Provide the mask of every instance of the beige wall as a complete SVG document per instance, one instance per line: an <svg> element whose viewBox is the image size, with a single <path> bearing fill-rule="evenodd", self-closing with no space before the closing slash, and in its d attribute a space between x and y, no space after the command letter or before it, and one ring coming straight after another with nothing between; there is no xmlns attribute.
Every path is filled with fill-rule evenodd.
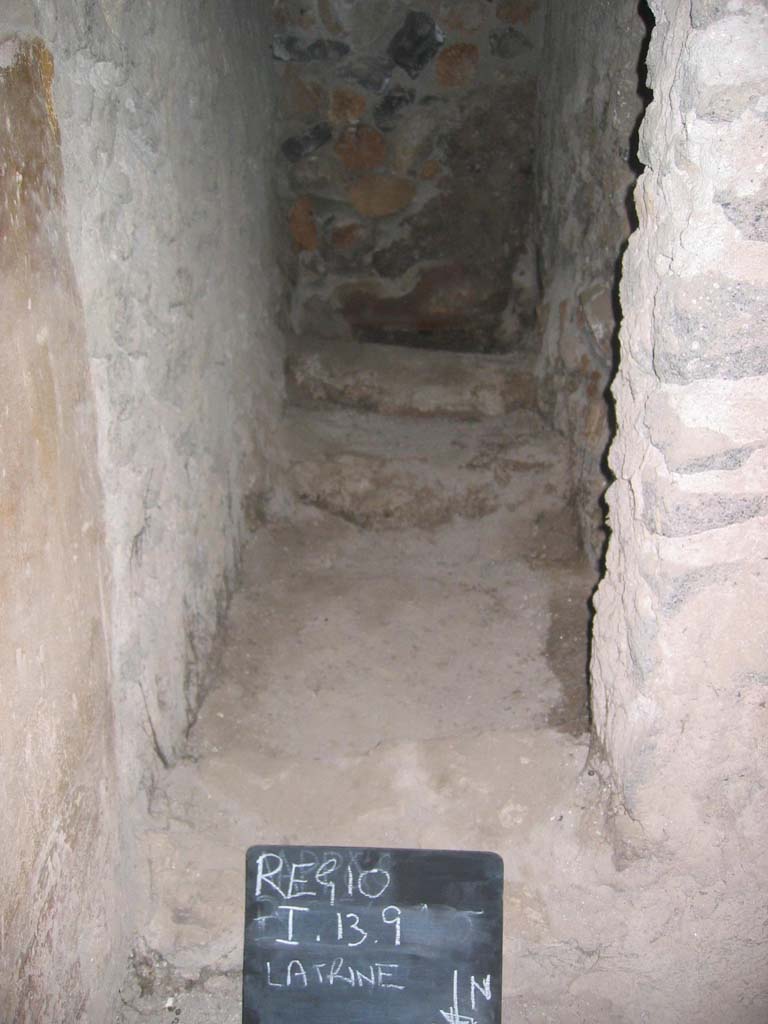
<svg viewBox="0 0 768 1024"><path fill-rule="evenodd" d="M0 484L2 499L0 718L4 826L0 840L3 963L0 972L0 1020L38 1024L107 1023L140 894L133 836L156 777L178 755L205 688L216 633L238 572L246 496L268 493L280 456L277 427L282 391L281 348L273 324L278 289L272 242L271 55L259 21L266 8L243 0L145 3L11 0L0 9L0 141L3 221L0 346Z"/></svg>
<svg viewBox="0 0 768 1024"><path fill-rule="evenodd" d="M96 436L82 309L66 242L59 132L52 101L53 58L41 43L9 40L0 46L0 227L3 235L0 250L0 414L3 418L0 439L0 607L3 611L0 650L0 744L3 818L0 887L3 957L0 997L0 1019L10 1022L76 1021L86 1011L92 1019L106 1019L107 1008L97 993L119 966L113 955L121 940L116 819L116 780L107 637L109 622L102 498L96 472Z"/></svg>

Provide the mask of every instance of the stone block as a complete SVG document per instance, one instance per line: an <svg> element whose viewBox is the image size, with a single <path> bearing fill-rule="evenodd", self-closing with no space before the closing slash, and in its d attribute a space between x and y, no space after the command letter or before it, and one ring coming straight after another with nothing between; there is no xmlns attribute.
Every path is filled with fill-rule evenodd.
<svg viewBox="0 0 768 1024"><path fill-rule="evenodd" d="M351 89L343 87L338 87L331 93L330 110L330 119L333 124L353 123L359 121L365 113L367 102L365 97L359 93Z"/></svg>
<svg viewBox="0 0 768 1024"><path fill-rule="evenodd" d="M364 267L371 250L374 222L357 220L342 214L334 214L325 227L323 245L323 257L326 267L331 271L347 275L365 272Z"/></svg>
<svg viewBox="0 0 768 1024"><path fill-rule="evenodd" d="M643 519L650 532L667 537L686 537L744 522L760 517L768 516L768 494L738 494L683 491L671 481L646 481L643 486L644 511Z"/></svg>
<svg viewBox="0 0 768 1024"><path fill-rule="evenodd" d="M455 32L475 33L480 30L485 19L486 3L482 0L443 0L440 9L440 21L445 27Z"/></svg>
<svg viewBox="0 0 768 1024"><path fill-rule="evenodd" d="M535 8L535 4L530 0L499 0L496 12L496 17L501 21L511 25L522 23L529 21Z"/></svg>
<svg viewBox="0 0 768 1024"><path fill-rule="evenodd" d="M372 170L384 164L387 158L387 145L384 136L377 129L364 124L347 127L335 144L335 151L345 168L350 171L357 172Z"/></svg>
<svg viewBox="0 0 768 1024"><path fill-rule="evenodd" d="M479 61L479 50L476 45L469 43L457 43L443 49L438 56L436 63L436 73L439 83L445 88L466 87L471 83L476 74Z"/></svg>
<svg viewBox="0 0 768 1024"><path fill-rule="evenodd" d="M751 284L709 275L700 275L689 279L665 277L660 283L656 304L656 332L653 357L655 371L663 381L678 383L715 378L734 379L768 374L768 290Z"/></svg>
<svg viewBox="0 0 768 1024"><path fill-rule="evenodd" d="M346 35L344 26L337 16L333 0L318 0L318 12L323 25L326 31L332 35Z"/></svg>
<svg viewBox="0 0 768 1024"><path fill-rule="evenodd" d="M302 0L275 0L272 13L274 24L284 28L299 28L308 31L316 27L316 21L313 13L308 4Z"/></svg>
<svg viewBox="0 0 768 1024"><path fill-rule="evenodd" d="M493 31L489 38L491 53L498 58L506 60L514 60L527 55L531 49L531 44L522 33L512 27Z"/></svg>
<svg viewBox="0 0 768 1024"><path fill-rule="evenodd" d="M396 173L408 175L414 174L431 154L439 138L442 123L431 107L419 106L407 114L392 133L393 148L392 166Z"/></svg>
<svg viewBox="0 0 768 1024"><path fill-rule="evenodd" d="M338 67L337 72L340 77L356 84L362 88L378 94L384 93L390 84L393 66L389 59L380 57L359 57Z"/></svg>
<svg viewBox="0 0 768 1024"><path fill-rule="evenodd" d="M415 90L395 85L391 91L384 96L374 109L373 115L376 125L383 131L390 131L395 128L404 109L414 103L415 97Z"/></svg>
<svg viewBox="0 0 768 1024"><path fill-rule="evenodd" d="M367 217L378 218L389 216L407 207L413 198L416 190L415 184L407 179L385 174L372 174L355 182L347 189L350 202L360 214Z"/></svg>
<svg viewBox="0 0 768 1024"><path fill-rule="evenodd" d="M332 137L332 130L330 124L326 122L320 122L299 135L290 137L282 143L281 150L286 159L293 163L297 162L319 149L330 141Z"/></svg>
<svg viewBox="0 0 768 1024"><path fill-rule="evenodd" d="M433 59L444 42L445 36L432 17L424 12L410 11L401 27L390 42L388 53L393 62L404 70L412 78L416 78Z"/></svg>
<svg viewBox="0 0 768 1024"><path fill-rule="evenodd" d="M318 82L304 78L301 72L297 71L295 65L290 65L284 78L283 99L283 107L288 118L306 118L322 116L326 111L328 104L328 95L324 87Z"/></svg>
<svg viewBox="0 0 768 1024"><path fill-rule="evenodd" d="M741 197L731 194L716 193L715 198L727 218L741 233L746 240L768 243L768 189L764 189L760 196Z"/></svg>
<svg viewBox="0 0 768 1024"><path fill-rule="evenodd" d="M333 225L330 236L330 243L333 248L339 251L348 252L358 249L368 238L368 233L362 224L356 221L348 221L346 222L338 222Z"/></svg>
<svg viewBox="0 0 768 1024"><path fill-rule="evenodd" d="M315 61L319 62L336 63L350 53L350 48L346 43L331 39L319 38L309 42L296 35L284 34L276 34L272 41L272 54L275 59L284 62L295 62L306 63Z"/></svg>
<svg viewBox="0 0 768 1024"><path fill-rule="evenodd" d="M289 213L289 228L294 242L299 250L308 251L314 251L318 248L319 240L319 234L311 198L305 195L296 200Z"/></svg>

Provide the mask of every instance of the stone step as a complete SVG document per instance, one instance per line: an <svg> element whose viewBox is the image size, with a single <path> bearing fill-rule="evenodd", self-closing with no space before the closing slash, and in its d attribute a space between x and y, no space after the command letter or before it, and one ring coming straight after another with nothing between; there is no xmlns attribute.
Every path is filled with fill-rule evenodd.
<svg viewBox="0 0 768 1024"><path fill-rule="evenodd" d="M295 402L322 402L397 415L452 417L469 420L500 416L516 410L535 408L536 386L533 355L528 353L500 356L425 350L384 345L343 342L316 343L293 342L287 357L287 378L290 398Z"/></svg>
<svg viewBox="0 0 768 1024"><path fill-rule="evenodd" d="M311 409L292 407L286 413L290 486L296 498L364 527L393 528L405 526L434 527L456 518L481 519L503 508L515 510L520 522L564 506L567 500L567 479L564 444L529 410L477 422L459 422L445 418L416 419L330 407Z"/></svg>

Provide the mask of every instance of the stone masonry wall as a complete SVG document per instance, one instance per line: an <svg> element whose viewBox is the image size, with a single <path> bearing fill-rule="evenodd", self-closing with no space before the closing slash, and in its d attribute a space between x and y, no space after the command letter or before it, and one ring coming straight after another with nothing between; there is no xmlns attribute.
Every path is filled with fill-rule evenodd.
<svg viewBox="0 0 768 1024"><path fill-rule="evenodd" d="M626 850L656 848L694 888L722 942L708 954L707 977L699 979L687 1020L763 1021L768 1013L765 958L756 937L765 933L764 895L768 888L768 639L768 219L768 7L760 0L654 0L655 27L648 61L653 98L641 130L641 158L646 166L636 194L640 227L630 241L622 278L621 362L614 388L619 428L609 456L616 480L608 492L611 531L606 576L598 591L593 664L593 713L596 732L627 815L622 819Z"/></svg>
<svg viewBox="0 0 768 1024"><path fill-rule="evenodd" d="M417 6L380 0L275 0L272 52L282 83L281 145L277 157L286 230L284 260L292 285L289 321L293 333L434 347L479 350L509 350L529 338L536 298L530 237L532 202L532 136L540 22L537 0L426 0Z"/></svg>
<svg viewBox="0 0 768 1024"><path fill-rule="evenodd" d="M114 914L95 891L82 892L90 877L114 871L116 852L102 837L121 843L120 862L131 877L131 837L114 824L119 810L123 826L153 775L176 758L197 707L216 631L237 571L245 494L267 490L279 455L276 431L282 388L281 356L273 325L278 294L272 242L271 154L272 74L268 29L258 21L265 7L240 0L168 0L162 3L8 0L0 15L0 41L10 33L42 40L50 82L48 105L60 128L62 212L56 235L71 254L73 287L80 303L86 379L76 397L78 422L85 416L91 387L104 524L103 615L96 630L87 616L69 623L71 641L92 636L92 661L106 643L111 669L91 686L111 685L107 711L90 696L72 711L80 724L67 734L70 708L52 703L18 719L14 727L30 746L60 751L55 798L45 803L42 824L34 826L33 851L51 886L36 891L56 903L56 930L14 950L34 992L15 987L19 1008L2 1020L107 1020L102 1001L113 970L121 971L120 943L130 930L135 900ZM49 499L31 470L19 478L51 531L70 527L61 503ZM50 666L33 644L20 671L48 690L63 668ZM40 377L42 411L48 419L67 396L54 370L53 379ZM82 547L99 533L100 515L88 506L69 531ZM109 750L112 722L119 770L119 799L103 762ZM63 412L45 438L63 432L66 446L81 443ZM61 838L68 860L55 853L47 867L49 836ZM58 555L50 546L43 551L39 571L50 573ZM74 791L81 773L100 782L96 790ZM69 785L78 813L60 821ZM77 965L87 947L94 954L80 984ZM49 771L43 760L28 767L28 780ZM50 301L31 286L30 310ZM35 365L46 369L43 348L34 353ZM4 932L5 940L25 942L20 932ZM41 1012L49 995L58 1012ZM68 568L74 594L79 568ZM67 848L73 828L83 834ZM55 600L57 574L49 583Z"/></svg>
<svg viewBox="0 0 768 1024"><path fill-rule="evenodd" d="M544 56L540 78L536 161L538 266L542 291L539 319L541 354L539 370L541 404L569 440L572 479L584 548L593 562L599 562L605 543L603 495L606 485L604 458L610 435L609 410L605 394L614 370L618 309L616 290L619 260L632 226L631 193L636 178L635 127L644 106L639 85L645 70L638 69L646 28L637 0L592 0L576 3L552 2L547 5Z"/></svg>

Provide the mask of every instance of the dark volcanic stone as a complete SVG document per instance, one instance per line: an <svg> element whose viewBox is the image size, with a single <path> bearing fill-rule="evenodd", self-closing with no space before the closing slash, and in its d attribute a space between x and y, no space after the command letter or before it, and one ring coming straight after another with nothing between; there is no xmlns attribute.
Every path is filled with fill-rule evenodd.
<svg viewBox="0 0 768 1024"><path fill-rule="evenodd" d="M332 130L330 124L326 122L319 122L300 135L288 138L282 144L281 149L284 156L290 161L295 163L320 148L332 139Z"/></svg>
<svg viewBox="0 0 768 1024"><path fill-rule="evenodd" d="M309 59L312 61L324 61L337 62L348 55L351 51L349 45L340 41L328 39L316 39L308 48Z"/></svg>
<svg viewBox="0 0 768 1024"><path fill-rule="evenodd" d="M493 55L500 58L511 60L524 55L530 51L532 44L518 31L512 27L492 32L490 36L490 48Z"/></svg>
<svg viewBox="0 0 768 1024"><path fill-rule="evenodd" d="M375 93L380 94L384 92L390 84L393 65L391 61L386 58L374 57L369 58L364 57L345 64L338 69L338 73L341 78L353 82L362 88Z"/></svg>
<svg viewBox="0 0 768 1024"><path fill-rule="evenodd" d="M430 15L424 12L410 11L406 17L405 22L395 35L389 45L388 52L393 62L402 68L413 78L417 77L435 56L442 45L445 37Z"/></svg>
<svg viewBox="0 0 768 1024"><path fill-rule="evenodd" d="M317 39L309 43L294 35L274 35L272 42L272 52L275 59L287 62L337 62L349 54L350 48L346 43L329 39Z"/></svg>
<svg viewBox="0 0 768 1024"><path fill-rule="evenodd" d="M391 131L396 125L400 111L414 102L416 92L412 89L407 89L396 85L380 102L374 109L373 118L378 128L383 131Z"/></svg>

